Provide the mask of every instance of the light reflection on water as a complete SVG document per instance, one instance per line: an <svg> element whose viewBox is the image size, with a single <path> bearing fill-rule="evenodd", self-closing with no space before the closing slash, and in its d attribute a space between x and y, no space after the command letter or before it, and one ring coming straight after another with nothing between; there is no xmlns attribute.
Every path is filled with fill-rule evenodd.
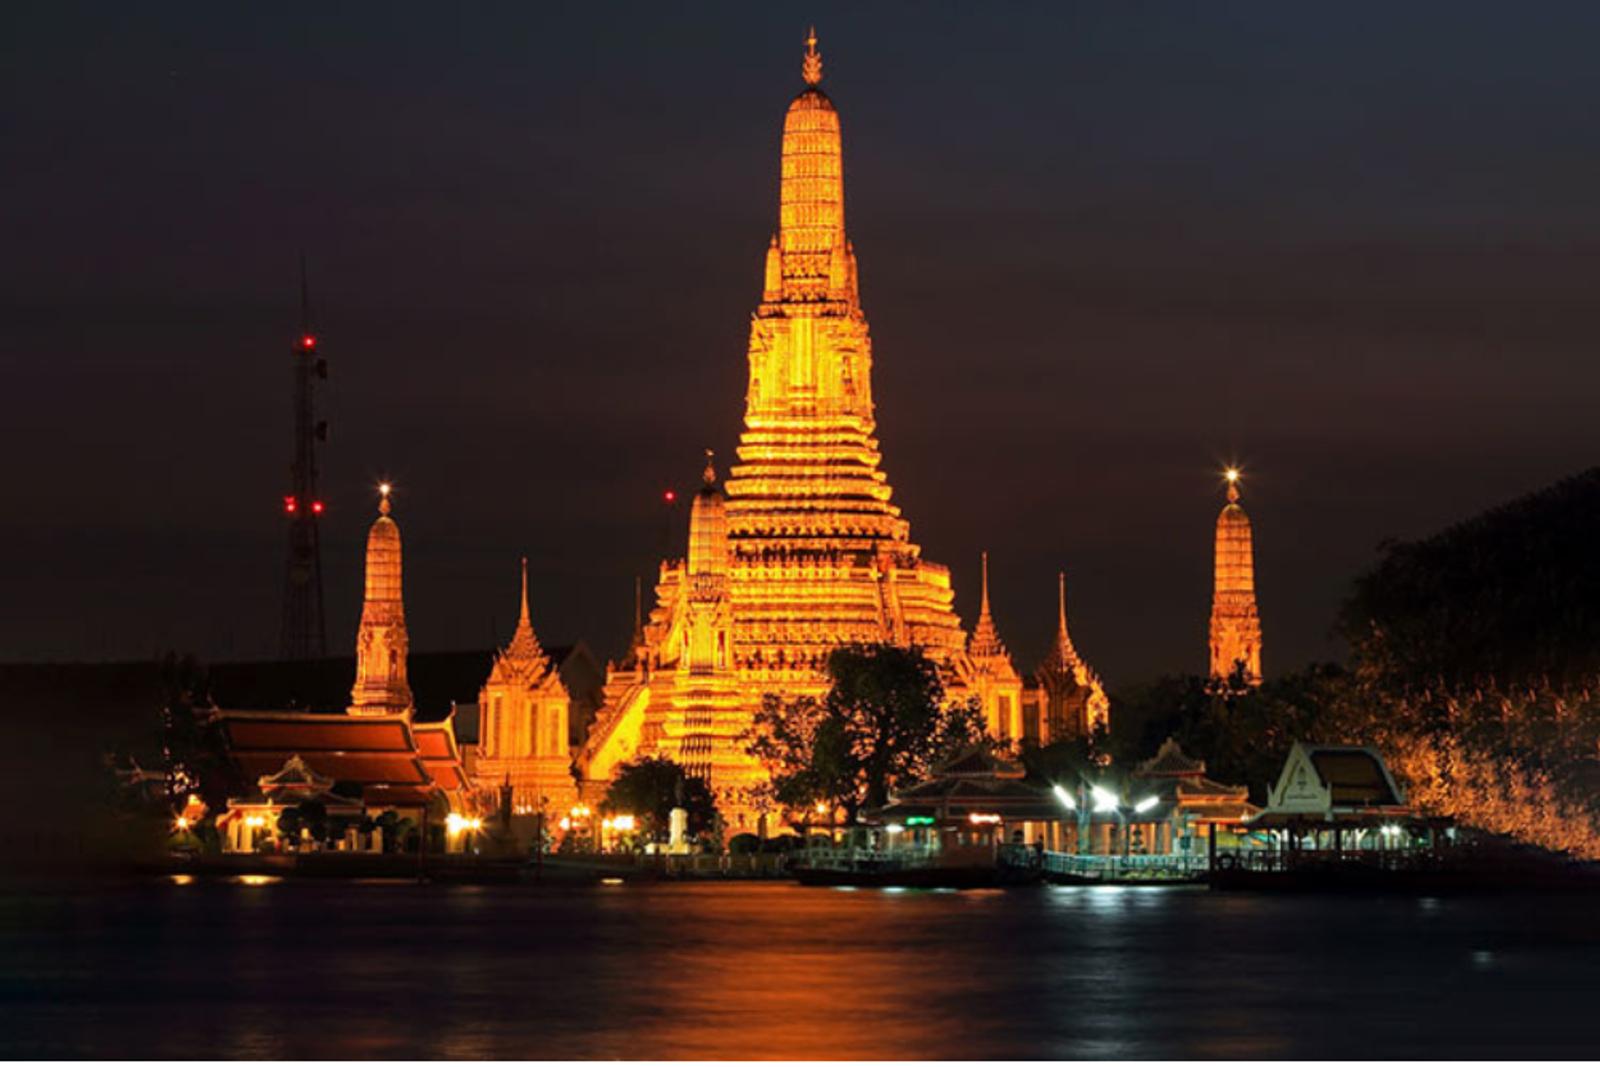
<svg viewBox="0 0 1600 1067"><path fill-rule="evenodd" d="M0 1051L12 1057L1027 1058L1538 1055L1592 1051L1583 1010L1600 939L1600 920L1585 900L1270 898L1139 886L968 892L831 891L772 884L625 885L592 890L285 882L248 885L201 881L0 890Z"/></svg>

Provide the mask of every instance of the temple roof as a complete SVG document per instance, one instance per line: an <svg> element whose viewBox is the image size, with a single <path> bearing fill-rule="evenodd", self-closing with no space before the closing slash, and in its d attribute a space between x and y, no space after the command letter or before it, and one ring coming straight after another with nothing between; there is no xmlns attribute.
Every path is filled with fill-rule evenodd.
<svg viewBox="0 0 1600 1067"><path fill-rule="evenodd" d="M525 556L521 562L521 586L519 619L511 639L505 647L497 653L490 674L490 683L533 682L543 676L549 668L550 663L531 625L527 585L527 561Z"/></svg>
<svg viewBox="0 0 1600 1067"><path fill-rule="evenodd" d="M1185 754L1174 738L1170 736L1163 741L1155 756L1138 765L1134 775L1141 777L1191 776L1203 776L1206 769L1205 761L1192 758Z"/></svg>

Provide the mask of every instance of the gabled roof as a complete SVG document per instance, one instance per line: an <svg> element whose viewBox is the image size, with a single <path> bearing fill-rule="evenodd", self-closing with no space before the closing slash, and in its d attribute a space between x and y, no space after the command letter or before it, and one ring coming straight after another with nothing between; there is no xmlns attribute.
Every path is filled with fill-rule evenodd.
<svg viewBox="0 0 1600 1067"><path fill-rule="evenodd" d="M223 710L218 713L231 755L249 779L275 774L296 755L317 774L338 782L359 785L431 786L432 780L418 751L411 724L402 716L350 716L343 713L283 712L249 712Z"/></svg>
<svg viewBox="0 0 1600 1067"><path fill-rule="evenodd" d="M1403 795L1378 752L1372 748L1359 746L1308 744L1296 741L1289 754L1277 782L1269 792L1268 813L1325 814L1373 810L1407 810Z"/></svg>
<svg viewBox="0 0 1600 1067"><path fill-rule="evenodd" d="M1026 772L1021 766L1002 759L983 747L974 747L959 753L932 769L932 779L970 777L1003 778L1023 778Z"/></svg>
<svg viewBox="0 0 1600 1067"><path fill-rule="evenodd" d="M1203 776L1207 767L1204 761L1190 757L1184 752L1174 738L1169 735L1152 758L1139 764L1135 772L1137 777Z"/></svg>

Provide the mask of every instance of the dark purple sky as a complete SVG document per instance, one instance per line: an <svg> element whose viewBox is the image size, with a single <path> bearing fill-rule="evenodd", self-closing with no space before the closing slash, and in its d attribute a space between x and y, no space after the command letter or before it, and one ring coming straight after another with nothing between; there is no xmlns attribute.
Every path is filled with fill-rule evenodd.
<svg viewBox="0 0 1600 1067"><path fill-rule="evenodd" d="M1589 4L830 5L74 5L40 2L0 7L0 356L4 369L1 659L138 657L172 646L220 659L273 654L280 609L296 254L307 250L331 374L325 554L333 647L351 642L373 480L392 476L406 542L408 610L416 649L479 647L513 621L517 556L529 554L537 628L550 644L583 637L612 652L628 629L632 583L667 547L661 488L694 484L705 445L729 453L740 425L747 326L775 218L779 130L813 17L845 129L848 213L876 344L876 386L887 471L928 557L953 566L964 619L976 613L978 550L989 548L1001 632L1029 668L1052 629L1054 571L1067 567L1076 642L1113 684L1203 666L1218 465L1235 456L1247 467L1269 672L1337 652L1327 630L1347 583L1383 538L1415 536L1596 462L1600 282L1600 6Z"/></svg>

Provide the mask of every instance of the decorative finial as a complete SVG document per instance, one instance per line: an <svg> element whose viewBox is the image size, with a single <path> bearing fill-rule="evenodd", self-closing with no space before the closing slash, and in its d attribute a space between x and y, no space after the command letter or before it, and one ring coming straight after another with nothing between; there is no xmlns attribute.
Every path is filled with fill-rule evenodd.
<svg viewBox="0 0 1600 1067"><path fill-rule="evenodd" d="M1058 574L1058 628L1063 635L1066 631L1065 573L1061 570Z"/></svg>
<svg viewBox="0 0 1600 1067"><path fill-rule="evenodd" d="M521 559L521 595L519 627L531 624L528 598L527 565L527 559L524 555Z"/></svg>
<svg viewBox="0 0 1600 1067"><path fill-rule="evenodd" d="M382 482L377 486L380 497L379 509L380 514L386 516L390 514L391 508L390 496L392 491L392 485L387 482Z"/></svg>
<svg viewBox="0 0 1600 1067"><path fill-rule="evenodd" d="M817 39L814 26L809 31L806 41L807 49L803 62L802 72L803 78L808 85L815 86L819 84L822 78L822 58L816 49Z"/></svg>
<svg viewBox="0 0 1600 1067"><path fill-rule="evenodd" d="M981 552L981 601L980 614L988 614L990 610L989 603L988 558L987 550Z"/></svg>
<svg viewBox="0 0 1600 1067"><path fill-rule="evenodd" d="M716 478L716 473L713 462L714 456L713 449L705 449L706 464L702 475L704 483L708 486L714 485Z"/></svg>
<svg viewBox="0 0 1600 1067"><path fill-rule="evenodd" d="M1230 503L1237 503L1240 498L1238 483L1242 473L1237 467L1229 467L1224 471L1224 476L1228 483L1227 498Z"/></svg>

